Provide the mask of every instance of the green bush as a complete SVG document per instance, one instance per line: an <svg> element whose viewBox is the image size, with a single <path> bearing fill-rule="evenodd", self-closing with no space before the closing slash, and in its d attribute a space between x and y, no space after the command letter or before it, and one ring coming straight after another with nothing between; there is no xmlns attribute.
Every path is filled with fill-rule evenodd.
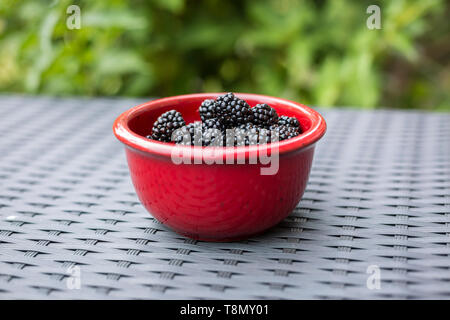
<svg viewBox="0 0 450 320"><path fill-rule="evenodd" d="M134 0L71 1L1 0L0 8L0 90L7 92L41 93L55 95L162 96L205 91L224 91L251 92L279 96L309 104L329 106L348 105L367 108L376 107L394 107L450 110L450 81L447 13L450 9L444 0L372 1L325 0L319 1L271 0L262 1L239 0ZM381 8L382 30L369 30L366 26L366 8L371 4L378 4ZM66 8L74 3L81 8L81 29L68 30Z"/></svg>

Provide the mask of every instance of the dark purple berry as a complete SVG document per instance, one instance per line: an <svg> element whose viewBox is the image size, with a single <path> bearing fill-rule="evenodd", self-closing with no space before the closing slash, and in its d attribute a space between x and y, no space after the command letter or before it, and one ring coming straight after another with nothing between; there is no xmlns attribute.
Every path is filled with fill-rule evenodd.
<svg viewBox="0 0 450 320"><path fill-rule="evenodd" d="M283 116L285 115L281 116L280 116L278 120L278 125L283 126L287 126L296 128L300 129L299 123L297 119L294 117ZM301 134L301 129L300 132Z"/></svg>
<svg viewBox="0 0 450 320"><path fill-rule="evenodd" d="M251 110L253 114L253 123L259 126L264 127L268 127L278 122L278 115L276 111L271 107L267 104L258 104L252 108L251 109Z"/></svg>
<svg viewBox="0 0 450 320"><path fill-rule="evenodd" d="M219 110L216 104L216 101L211 99L208 99L204 100L199 108L199 110L200 116L202 121L206 121L208 119L216 118L218 114Z"/></svg>
<svg viewBox="0 0 450 320"><path fill-rule="evenodd" d="M171 142L172 133L176 130L184 126L185 126L185 122L180 112L178 112L175 110L171 110L162 114L153 125L152 134L146 137L155 140L165 142Z"/></svg>
<svg viewBox="0 0 450 320"><path fill-rule="evenodd" d="M281 141L289 139L299 135L301 133L300 132L299 128L283 125L281 125L277 124L279 125L274 125L269 128L271 131L271 140L275 140L273 136L274 134L278 136L278 141Z"/></svg>
<svg viewBox="0 0 450 320"><path fill-rule="evenodd" d="M214 100L205 100L202 104L199 109L200 116L203 121L214 118L222 124L223 128L233 128L241 124L244 124L253 120L253 114L250 109L250 106L243 100L238 98L232 93L228 93L218 97Z"/></svg>

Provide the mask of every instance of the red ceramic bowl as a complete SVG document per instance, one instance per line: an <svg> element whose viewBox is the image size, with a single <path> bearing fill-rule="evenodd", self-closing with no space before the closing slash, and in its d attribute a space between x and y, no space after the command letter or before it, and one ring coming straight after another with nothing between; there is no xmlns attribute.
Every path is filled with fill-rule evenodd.
<svg viewBox="0 0 450 320"><path fill-rule="evenodd" d="M196 239L210 241L227 241L243 239L261 232L277 224L291 213L301 199L307 183L312 162L315 144L326 132L326 123L319 113L301 104L286 100L267 96L251 94L235 94L240 98L245 99L252 107L258 103L266 103L273 107L280 115L294 116L299 120L303 133L295 138L265 145L241 147L219 147L214 154L204 154L209 148L182 146L150 140L145 138L151 131L153 122L164 112L171 109L181 112L187 123L199 120L198 108L203 100L217 97L221 93L208 93L177 96L151 101L130 109L119 116L114 123L113 130L117 138L124 144L130 172L135 189L140 200L145 207L154 217L180 234ZM176 164L172 157L174 150L188 154L186 158L191 164L186 163ZM262 161L264 155L271 156ZM267 171L262 175L263 167Z"/></svg>

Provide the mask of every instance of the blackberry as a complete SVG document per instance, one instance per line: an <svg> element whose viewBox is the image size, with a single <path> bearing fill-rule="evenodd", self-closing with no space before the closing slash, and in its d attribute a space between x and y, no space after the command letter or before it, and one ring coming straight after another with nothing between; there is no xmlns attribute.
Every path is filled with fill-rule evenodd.
<svg viewBox="0 0 450 320"><path fill-rule="evenodd" d="M171 110L162 114L153 125L152 134L146 137L151 139L160 141L165 142L170 142L171 140L172 133L176 130L184 126L185 126L185 122L180 112L178 112L175 110Z"/></svg>
<svg viewBox="0 0 450 320"><path fill-rule="evenodd" d="M298 120L294 117L290 117L286 116L282 115L284 116L280 116L278 120L278 125L283 126L290 126L288 127L298 128L301 134L301 131Z"/></svg>
<svg viewBox="0 0 450 320"><path fill-rule="evenodd" d="M271 132L269 129L265 128L260 128L258 132L258 144L266 144L271 142Z"/></svg>
<svg viewBox="0 0 450 320"><path fill-rule="evenodd" d="M257 126L251 123L247 123L241 125L233 130L233 135L227 137L227 141L229 145L236 146L264 144L265 143L270 142L270 131L265 128Z"/></svg>
<svg viewBox="0 0 450 320"><path fill-rule="evenodd" d="M189 132L191 136L193 136L197 133L203 129L203 123L199 121L197 121L192 123L191 123L186 126L186 127Z"/></svg>
<svg viewBox="0 0 450 320"><path fill-rule="evenodd" d="M249 145L250 141L249 136L250 136L249 131L253 130L256 131L255 127L251 129L239 128L235 128L232 136L233 138L233 146L240 146ZM228 138L227 142L231 141L230 138L232 137ZM256 133L255 132L252 136L254 137Z"/></svg>
<svg viewBox="0 0 450 320"><path fill-rule="evenodd" d="M182 127L175 132L174 140L173 141L178 144L192 146L197 146L222 145L222 139L223 133L220 129L212 127L206 127L205 123L199 122L194 122Z"/></svg>
<svg viewBox="0 0 450 320"><path fill-rule="evenodd" d="M223 126L221 122L216 118L212 118L204 120L203 125L205 128L218 129L222 131L223 130Z"/></svg>
<svg viewBox="0 0 450 320"><path fill-rule="evenodd" d="M184 126L174 131L173 135L172 136L172 141L176 143L177 144L186 145L190 145L192 144L192 140L190 131L190 127L188 127L192 125L192 124L185 126Z"/></svg>
<svg viewBox="0 0 450 320"><path fill-rule="evenodd" d="M175 136L173 140L175 143L183 145L201 145L201 138L203 129L203 125L202 122L194 122L184 126L176 131Z"/></svg>
<svg viewBox="0 0 450 320"><path fill-rule="evenodd" d="M281 116L280 119L284 117L294 126L282 125L278 124L274 124L270 126L258 126L254 124L250 123L243 124L238 127L238 129L247 130L248 137L245 138L245 145L261 144L271 143L275 134L278 138L278 141L286 140L294 137L302 133L297 120L298 119ZM237 132L243 134L241 130ZM294 127L295 123L299 126Z"/></svg>
<svg viewBox="0 0 450 320"><path fill-rule="evenodd" d="M279 125L274 125L269 128L272 132L272 134L276 134L278 137L278 141L281 141L289 139L294 137L300 134L300 132L299 128L291 127L292 126L281 125L277 124Z"/></svg>
<svg viewBox="0 0 450 320"><path fill-rule="evenodd" d="M269 126L277 123L278 121L278 115L276 111L271 107L267 104L258 104L252 108L251 109L251 110L253 114L253 123L259 126L265 127L269 127Z"/></svg>
<svg viewBox="0 0 450 320"><path fill-rule="evenodd" d="M199 109L200 116L203 121L214 118L222 124L224 128L233 128L241 124L253 121L253 114L250 109L250 106L243 100L235 97L233 93L227 93L227 94L217 97L216 100L204 100Z"/></svg>
<svg viewBox="0 0 450 320"><path fill-rule="evenodd" d="M250 107L245 100L235 97L233 93L227 93L226 95L220 96L216 99L216 103L221 111L221 116L220 114L219 121L227 128L232 128L242 124L248 123L253 121L253 113L251 112Z"/></svg>
<svg viewBox="0 0 450 320"><path fill-rule="evenodd" d="M236 146L243 145L254 145L258 144L258 141L259 131L261 128L257 126L252 123L244 123L246 124L242 124L235 129L235 141L234 141Z"/></svg>
<svg viewBox="0 0 450 320"><path fill-rule="evenodd" d="M202 134L202 145L205 146L223 146L224 144L224 138L225 140L224 134L221 130L214 128L204 128Z"/></svg>
<svg viewBox="0 0 450 320"><path fill-rule="evenodd" d="M199 108L199 110L200 116L202 121L206 121L208 119L216 118L218 115L219 111L215 100L209 99L205 99L207 100L204 100Z"/></svg>
<svg viewBox="0 0 450 320"><path fill-rule="evenodd" d="M256 125L250 122L246 122L248 123L241 124L236 127L236 128L240 129L244 129L249 130L254 128L257 127Z"/></svg>

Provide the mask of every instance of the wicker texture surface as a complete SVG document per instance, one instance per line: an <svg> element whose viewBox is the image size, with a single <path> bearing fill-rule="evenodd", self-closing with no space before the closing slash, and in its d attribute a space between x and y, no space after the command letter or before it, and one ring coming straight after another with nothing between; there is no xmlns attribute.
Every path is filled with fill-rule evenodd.
<svg viewBox="0 0 450 320"><path fill-rule="evenodd" d="M388 298L450 298L450 114L390 111L321 110L328 124L328 133L318 144L307 190L295 211L279 225L263 235L237 243L210 243L194 241L175 234L152 218L139 203L132 187L122 146L113 136L111 128L114 118L122 111L141 102L136 100L82 99L64 99L0 96L0 298L62 299L71 298L129 299L184 299L211 298L215 299ZM370 290L366 285L370 265L380 267L381 288ZM73 265L80 268L80 289L73 288Z"/></svg>

